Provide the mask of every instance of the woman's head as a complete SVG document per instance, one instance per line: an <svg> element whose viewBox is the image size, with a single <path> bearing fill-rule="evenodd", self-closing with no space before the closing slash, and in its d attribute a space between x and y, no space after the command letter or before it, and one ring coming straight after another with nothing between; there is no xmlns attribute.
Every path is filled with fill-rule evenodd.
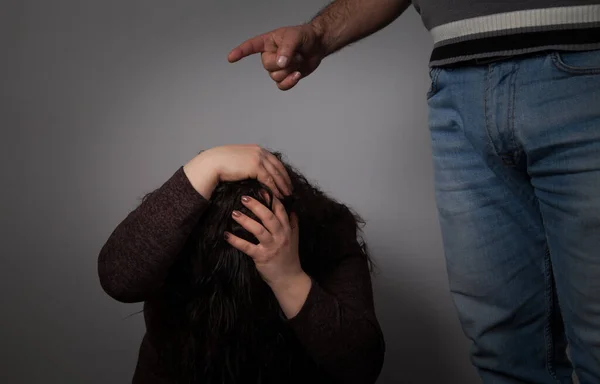
<svg viewBox="0 0 600 384"><path fill-rule="evenodd" d="M258 218L241 203L242 195L251 196L270 208L273 195L268 187L255 180L221 183L213 192L209 205L190 237L182 258L169 277L168 286L170 303L181 327L180 347L174 347L182 353L177 357L182 363L185 377L213 378L215 383L235 382L236 377L262 377L267 382L265 375L269 370L262 363L275 364L281 368L291 364L290 341L294 337L287 329L277 300L256 269L251 258L234 248L223 239L226 231L257 244L257 239L230 217L235 209L260 222ZM281 200L289 213L294 212L298 217L300 231L299 250L302 267L311 276L317 280L335 266L349 249L357 247L357 226L362 222L349 208L328 197L291 166L284 163L294 188L292 195ZM274 154L281 159L281 153Z"/></svg>

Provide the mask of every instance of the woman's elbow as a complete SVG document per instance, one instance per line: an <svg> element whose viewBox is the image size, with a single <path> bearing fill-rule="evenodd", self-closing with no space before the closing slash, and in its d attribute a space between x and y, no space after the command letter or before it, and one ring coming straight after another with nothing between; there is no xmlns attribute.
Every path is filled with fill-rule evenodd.
<svg viewBox="0 0 600 384"><path fill-rule="evenodd" d="M112 282L108 279L100 279L100 284L103 290L108 296L117 301L123 303L136 303L144 301L142 297L134 293L127 289L124 289L122 285L116 284Z"/></svg>
<svg viewBox="0 0 600 384"><path fill-rule="evenodd" d="M101 256L99 257L97 271L101 288L108 296L117 301L123 303L137 303L145 300L139 292L139 290L131 289L132 284L124 279L123 274L118 271L117 268L106 262L105 258Z"/></svg>
<svg viewBox="0 0 600 384"><path fill-rule="evenodd" d="M375 384L382 371L385 358L385 340L380 330L378 330L373 332L369 339L370 341L366 343L365 354L367 357L368 367L366 371L364 379L361 383L366 384Z"/></svg>
<svg viewBox="0 0 600 384"><path fill-rule="evenodd" d="M352 345L346 345L345 351L341 351L345 356L337 365L336 373L334 382L342 384L375 384L381 373L383 367L385 354L385 341L378 327L368 326L364 330L359 336L354 338Z"/></svg>
<svg viewBox="0 0 600 384"><path fill-rule="evenodd" d="M373 381L371 382L375 383L379 377L383 368L384 363L385 359L385 341L383 337L381 337L376 351L375 350L376 359L376 363L374 363L374 374Z"/></svg>

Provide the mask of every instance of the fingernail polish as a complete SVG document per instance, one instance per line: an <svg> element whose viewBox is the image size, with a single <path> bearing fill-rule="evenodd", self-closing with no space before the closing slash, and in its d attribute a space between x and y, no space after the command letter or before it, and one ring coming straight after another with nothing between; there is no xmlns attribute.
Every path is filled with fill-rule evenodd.
<svg viewBox="0 0 600 384"><path fill-rule="evenodd" d="M296 80L300 79L301 74L299 73L301 72L295 72L293 76L293 79Z"/></svg>
<svg viewBox="0 0 600 384"><path fill-rule="evenodd" d="M288 58L285 56L279 56L277 60L277 64L282 68L286 66L288 61Z"/></svg>
<svg viewBox="0 0 600 384"><path fill-rule="evenodd" d="M227 240L228 240L230 235L228 234L230 233L225 232L224 235L224 239Z"/></svg>
<svg viewBox="0 0 600 384"><path fill-rule="evenodd" d="M250 198L246 196L244 196L243 195L242 200L244 203L248 203L250 200Z"/></svg>
<svg viewBox="0 0 600 384"><path fill-rule="evenodd" d="M232 216L236 217L240 217L241 215L241 213L239 211L235 210L232 212Z"/></svg>

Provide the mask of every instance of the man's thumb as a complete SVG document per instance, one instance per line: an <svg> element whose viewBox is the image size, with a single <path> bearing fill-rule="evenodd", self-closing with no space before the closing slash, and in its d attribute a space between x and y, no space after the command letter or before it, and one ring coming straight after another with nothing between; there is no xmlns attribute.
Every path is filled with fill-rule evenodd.
<svg viewBox="0 0 600 384"><path fill-rule="evenodd" d="M291 61L299 47L301 43L301 39L300 35L296 30L292 33L285 34L283 39L278 49L277 54L277 63L280 68L285 68Z"/></svg>

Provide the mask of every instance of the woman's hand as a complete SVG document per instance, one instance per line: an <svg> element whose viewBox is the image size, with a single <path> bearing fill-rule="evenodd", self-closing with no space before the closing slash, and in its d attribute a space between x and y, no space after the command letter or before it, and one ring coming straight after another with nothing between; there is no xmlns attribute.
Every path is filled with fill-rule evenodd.
<svg viewBox="0 0 600 384"><path fill-rule="evenodd" d="M273 201L273 212L255 199L246 196L242 198L242 203L258 217L262 224L238 211L233 211L232 218L258 239L260 243L256 245L227 232L225 237L229 244L251 257L254 261L257 269L265 281L272 289L286 315L290 318L296 315L304 303L311 286L311 279L302 269L299 256L299 230L297 217L293 212L289 218L282 203L274 196Z"/></svg>
<svg viewBox="0 0 600 384"><path fill-rule="evenodd" d="M257 145L229 145L211 148L200 153L184 166L184 171L193 186L204 198L209 199L219 182L249 179L256 179L271 188L274 194L279 197L291 194L292 190L291 180L282 163L273 154Z"/></svg>

